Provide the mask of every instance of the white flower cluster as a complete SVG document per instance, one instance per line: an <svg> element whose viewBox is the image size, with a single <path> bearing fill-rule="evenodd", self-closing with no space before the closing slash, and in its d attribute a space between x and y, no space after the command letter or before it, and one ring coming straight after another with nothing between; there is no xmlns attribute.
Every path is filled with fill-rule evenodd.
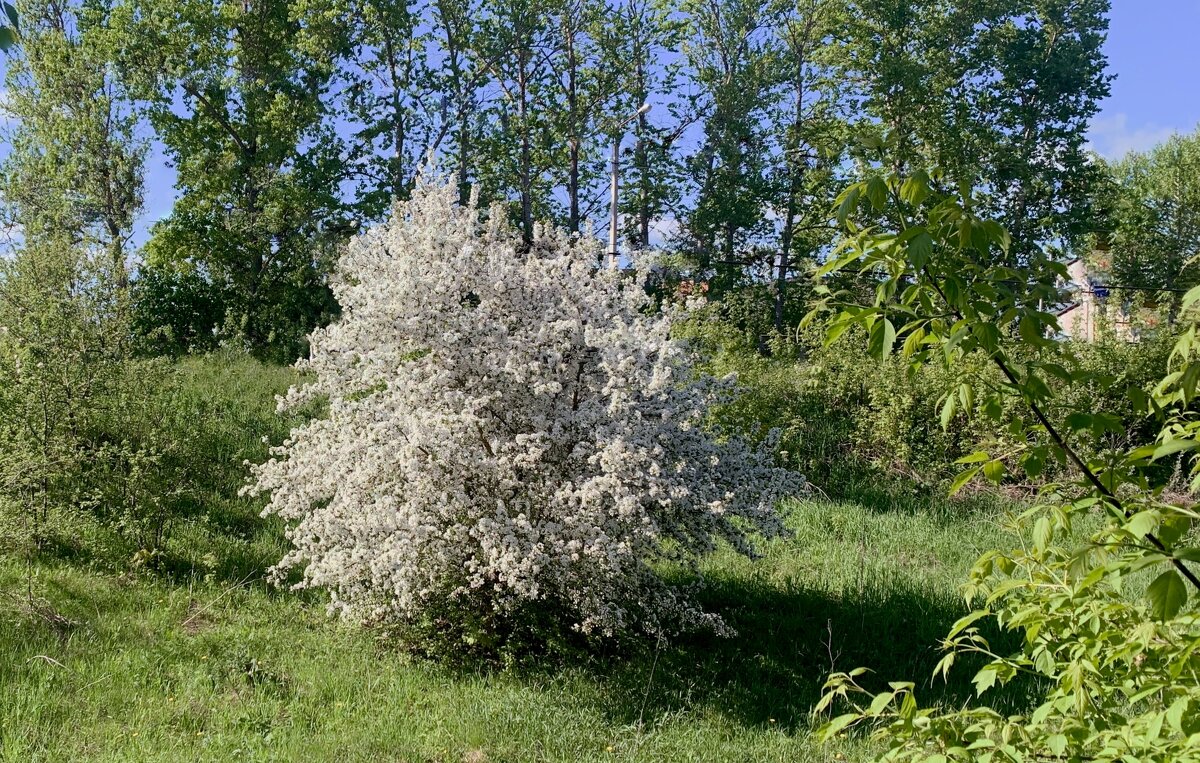
<svg viewBox="0 0 1200 763"><path fill-rule="evenodd" d="M297 429L255 472L251 491L272 494L265 511L285 518L294 548L275 570L303 567L302 587L327 587L336 610L358 619L397 621L420 617L427 608L473 602L501 618L532 602L546 602L584 633L610 634L631 630L659 631L699 621L722 625L654 573L656 561L693 559L723 540L750 554L747 532L771 535L784 531L773 506L780 496L804 488L801 476L773 466L770 441L758 449L703 427L707 407L728 393L729 384L695 375L684 347L670 338L672 319L653 308L641 283L598 268L595 245L543 228L526 254L497 209L484 224L476 208L456 206L453 185L425 179L392 220L355 238L341 260L336 295L343 311L339 321L311 336L311 358L300 364L314 380L289 392L281 407L327 398L329 415Z"/></svg>

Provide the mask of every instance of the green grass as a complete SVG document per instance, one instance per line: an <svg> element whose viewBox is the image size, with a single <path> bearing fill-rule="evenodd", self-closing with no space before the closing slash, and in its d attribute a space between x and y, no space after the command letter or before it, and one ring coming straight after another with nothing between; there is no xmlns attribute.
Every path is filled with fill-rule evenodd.
<svg viewBox="0 0 1200 763"><path fill-rule="evenodd" d="M842 501L808 500L785 507L795 537L768 544L755 562L725 552L707 561L703 602L740 632L733 640L694 635L664 648L649 643L623 656L594 657L576 664L534 659L510 671L456 668L413 660L374 633L331 621L319 596L269 589L261 578L285 548L278 523L258 519L258 503L236 495L246 476L241 461L265 458L262 434L279 441L291 423L274 415L273 396L297 380L293 372L227 356L188 360L181 365L180 436L193 444L194 510L171 527L166 545L148 567L129 572L132 548L104 530L72 518L45 530L41 552L31 563L21 545L0 539L0 761L257 761L831 761L872 759L873 746L856 737L823 747L813 740L810 714L829 671L869 666L869 683L916 679L923 699L961 704L971 693L969 664L954 672L951 684L928 685L940 637L964 610L956 590L977 554L1003 540L994 523L1001 507L985 501L951 503L865 481L844 485ZM989 697L989 702L1021 703L1021 686Z"/></svg>
<svg viewBox="0 0 1200 763"><path fill-rule="evenodd" d="M738 638L693 637L669 648L572 666L489 673L414 662L370 633L330 621L319 600L266 588L258 578L240 585L217 573L185 580L146 573L130 576L46 558L32 568L33 610L24 601L28 570L14 557L0 561L0 590L8 593L0 626L0 750L4 761L74 760L535 761L802 761L871 759L870 744L854 738L826 748L812 740L809 714L828 670L869 666L879 679L927 679L937 657L936 640L963 610L955 589L976 554L998 540L988 511L811 501L789 507L795 538L770 544L758 562L722 554L705 565L711 582L703 598L740 631ZM959 702L969 694L969 669L954 683L924 691L927 697Z"/></svg>

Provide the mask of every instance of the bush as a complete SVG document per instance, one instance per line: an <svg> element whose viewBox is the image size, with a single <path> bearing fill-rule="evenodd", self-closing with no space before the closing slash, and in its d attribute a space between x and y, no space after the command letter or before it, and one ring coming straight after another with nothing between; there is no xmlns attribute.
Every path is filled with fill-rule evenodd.
<svg viewBox="0 0 1200 763"><path fill-rule="evenodd" d="M65 243L49 241L29 245L0 271L0 460L0 502L5 514L22 518L26 536L38 540L51 515L90 512L129 536L155 536L161 525L161 502L171 492L160 480L159 464L170 444L155 440L142 424L160 413L153 404L155 391L167 379L161 363L130 361L125 290L118 274L112 273L104 258Z"/></svg>
<svg viewBox="0 0 1200 763"><path fill-rule="evenodd" d="M842 497L859 489L863 483L887 478L893 489L903 484L920 491L944 487L960 471L954 461L986 447L1001 453L1018 450L1030 414L1015 400L1006 400L1002 427L983 416L974 400L970 411L960 401L945 427L938 418L948 394L956 394L964 380L978 387L994 387L1004 382L997 369L974 357L953 370L936 363L914 367L899 356L875 357L868 351L865 335L852 329L846 340L826 347L827 321L818 321L784 341L776 341L769 356L760 353L750 337L729 319L721 306L711 305L690 319L681 334L698 343L708 372L720 376L735 374L742 394L718 410L718 421L735 432L775 427L781 431L780 445L790 464L823 490ZM1082 406L1120 421L1122 429L1107 436L1108 447L1142 441L1154 435L1153 422L1133 409L1126 391L1147 388L1157 381L1173 340L1167 331L1146 331L1138 342L1131 342L1112 332L1103 332L1097 342L1063 344L1080 376L1069 383L1054 378L1047 380L1061 409L1075 410ZM1048 463L1040 481L1060 477L1065 465Z"/></svg>
<svg viewBox="0 0 1200 763"><path fill-rule="evenodd" d="M334 608L346 616L459 637L471 643L506 638L522 622L539 621L595 638L722 623L657 573L656 562L690 563L722 542L751 554L750 532L773 536L784 531L773 507L778 495L801 489L802 479L772 465L771 440L761 449L703 427L708 406L729 396L729 386L693 373L691 359L670 335L675 318L655 313L642 284L597 268L598 252L590 243L542 228L527 252L494 212L484 228L474 207L456 208L454 187L423 184L391 221L354 240L342 259L335 293L343 309L341 320L311 335L312 357L300 365L314 380L289 392L283 407L327 397L329 416L296 429L271 460L256 469L255 491L271 491L267 513L284 517L294 549L276 569L304 568L302 587L328 587Z"/></svg>

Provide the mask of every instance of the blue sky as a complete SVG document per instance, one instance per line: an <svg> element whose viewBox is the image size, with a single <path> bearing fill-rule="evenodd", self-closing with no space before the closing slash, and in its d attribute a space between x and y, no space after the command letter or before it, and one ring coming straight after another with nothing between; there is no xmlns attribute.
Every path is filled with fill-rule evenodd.
<svg viewBox="0 0 1200 763"><path fill-rule="evenodd" d="M1113 0L1109 34L1105 49L1109 62L1109 72L1117 75L1110 97L1102 104L1102 110L1093 121L1089 135L1094 150L1108 158L1116 158L1131 150L1146 150L1177 132L1191 132L1200 124L1200 0Z"/></svg>

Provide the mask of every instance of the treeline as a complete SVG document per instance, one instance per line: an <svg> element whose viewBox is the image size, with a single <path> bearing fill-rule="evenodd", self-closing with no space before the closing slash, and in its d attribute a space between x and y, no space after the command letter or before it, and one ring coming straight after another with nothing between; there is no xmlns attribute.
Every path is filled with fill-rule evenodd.
<svg viewBox="0 0 1200 763"><path fill-rule="evenodd" d="M188 352L232 341L280 361L295 359L309 330L338 311L326 284L340 244L409 194L419 168L431 153L466 195L476 186L484 203L503 202L527 242L540 219L580 232L605 210L608 146L627 129L622 171L623 244L635 249L659 244L677 254L681 277L705 280L711 294L752 296L743 319L765 332L794 322L799 279L835 236L829 209L867 151L885 142L897 167L938 165L959 181L983 190L984 201L1024 247L1087 235L1098 169L1085 155L1084 128L1109 88L1103 52L1108 0L683 0L22 0L16 4L22 29L7 72L9 153L3 164L0 193L20 248L49 242L103 252L117 284L130 284L130 310L142 341L153 351ZM145 200L147 153L157 141L177 176L176 202L138 253L131 244ZM645 101L654 109L618 128Z"/></svg>

